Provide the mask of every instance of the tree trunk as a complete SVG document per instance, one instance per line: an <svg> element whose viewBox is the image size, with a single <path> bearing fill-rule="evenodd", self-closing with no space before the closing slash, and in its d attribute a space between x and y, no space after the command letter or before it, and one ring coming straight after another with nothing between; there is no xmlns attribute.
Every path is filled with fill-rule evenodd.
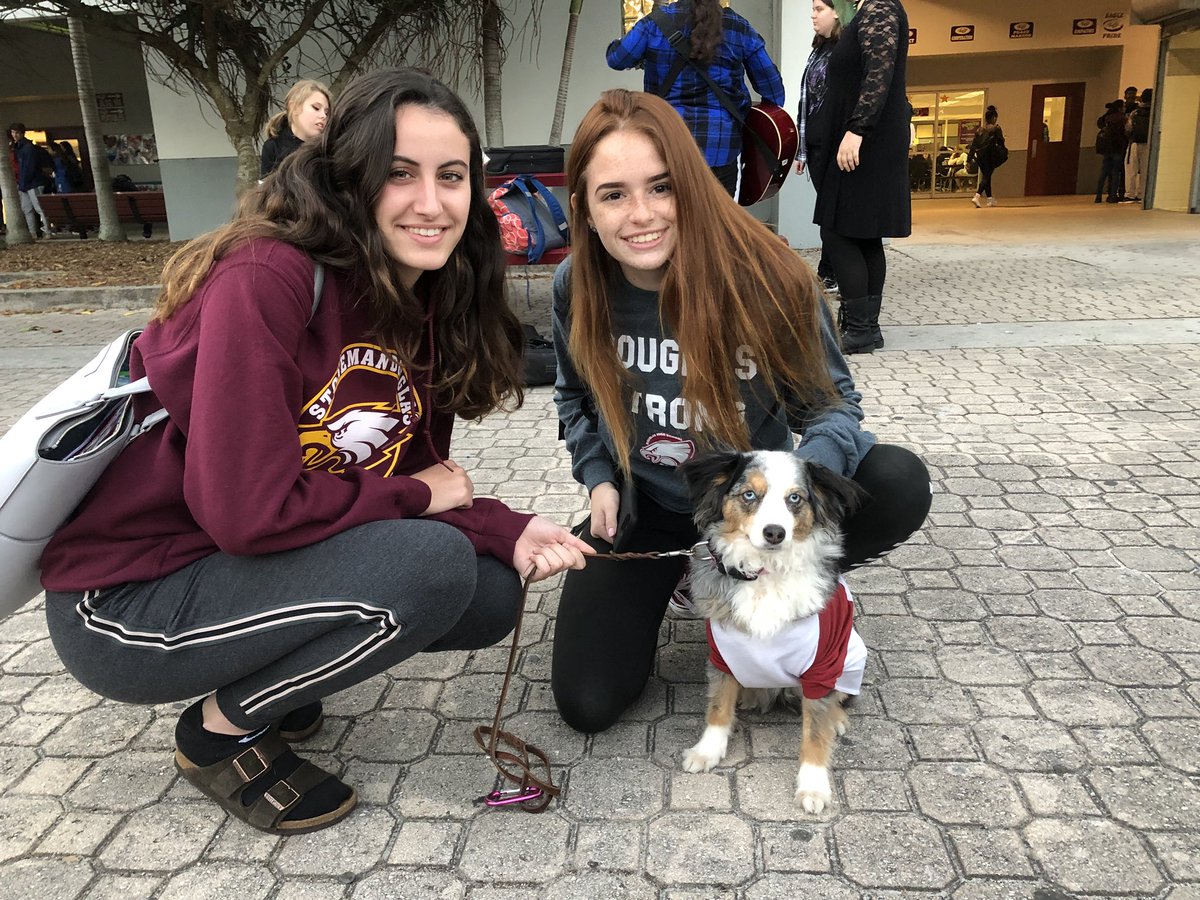
<svg viewBox="0 0 1200 900"><path fill-rule="evenodd" d="M500 10L494 0L484 10L482 22L482 78L485 119L485 130L487 146L504 146L504 137L502 113L502 68L503 58Z"/></svg>
<svg viewBox="0 0 1200 900"><path fill-rule="evenodd" d="M126 240L125 230L118 216L106 152L99 121L94 83L83 23L78 15L72 14L68 18L71 51L74 64L79 99L97 200L100 223L99 240L117 242Z"/></svg>
<svg viewBox="0 0 1200 900"><path fill-rule="evenodd" d="M237 157L237 174L235 192L239 198L246 190L254 187L260 178L261 162L253 132L247 133L237 133L232 126L244 127L244 123L239 122L227 122L227 134L236 151Z"/></svg>
<svg viewBox="0 0 1200 900"><path fill-rule="evenodd" d="M577 26L583 0L571 0L568 26L557 98L548 144L561 145L561 136L569 85Z"/></svg>
<svg viewBox="0 0 1200 900"><path fill-rule="evenodd" d="M21 208L16 177L12 167L11 157L6 146L0 149L0 189L2 189L4 215L7 228L6 245L10 246L32 242L33 238L28 229Z"/></svg>

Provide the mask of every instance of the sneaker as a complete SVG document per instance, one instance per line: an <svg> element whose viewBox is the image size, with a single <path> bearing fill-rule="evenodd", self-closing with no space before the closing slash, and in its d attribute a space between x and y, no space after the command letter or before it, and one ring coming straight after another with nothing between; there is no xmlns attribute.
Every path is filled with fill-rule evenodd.
<svg viewBox="0 0 1200 900"><path fill-rule="evenodd" d="M668 602L668 610L674 617L684 619L697 619L702 617L691 601L689 589L689 576L685 571Z"/></svg>
<svg viewBox="0 0 1200 900"><path fill-rule="evenodd" d="M979 193L975 193L971 200L976 208L981 208L981 196Z"/></svg>
<svg viewBox="0 0 1200 900"><path fill-rule="evenodd" d="M995 207L998 205L996 200L993 198L988 198L987 203L987 207Z"/></svg>
<svg viewBox="0 0 1200 900"><path fill-rule="evenodd" d="M827 276L821 279L821 283L824 291L827 293L837 293L839 288L838 283L834 277L830 276Z"/></svg>

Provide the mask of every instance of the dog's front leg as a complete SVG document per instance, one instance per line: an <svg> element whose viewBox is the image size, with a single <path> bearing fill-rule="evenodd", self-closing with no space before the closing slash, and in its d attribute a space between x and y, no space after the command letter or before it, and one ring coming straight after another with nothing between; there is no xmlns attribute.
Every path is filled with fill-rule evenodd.
<svg viewBox="0 0 1200 900"><path fill-rule="evenodd" d="M694 773L707 772L719 764L727 752L729 739L736 722L736 705L741 688L737 680L730 675L716 670L710 666L709 673L708 695L709 699L706 716L706 727L699 741L684 753L683 766L685 771Z"/></svg>
<svg viewBox="0 0 1200 900"><path fill-rule="evenodd" d="M843 695L836 691L824 698L815 700L802 698L802 739L799 769L796 780L795 802L808 813L819 813L832 804L832 792L829 769L833 742L838 734L845 731L845 716L841 704Z"/></svg>

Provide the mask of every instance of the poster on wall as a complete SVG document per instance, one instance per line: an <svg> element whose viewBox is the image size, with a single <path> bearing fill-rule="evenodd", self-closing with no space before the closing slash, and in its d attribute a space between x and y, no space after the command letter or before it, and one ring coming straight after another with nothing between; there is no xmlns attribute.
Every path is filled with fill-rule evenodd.
<svg viewBox="0 0 1200 900"><path fill-rule="evenodd" d="M154 134L120 134L118 135L104 135L105 152L111 165L134 165L151 164L159 162Z"/></svg>
<svg viewBox="0 0 1200 900"><path fill-rule="evenodd" d="M1034 22L1030 21L1010 23L1010 28L1009 39L1021 39L1032 38L1034 34Z"/></svg>
<svg viewBox="0 0 1200 900"><path fill-rule="evenodd" d="M917 43L917 28L913 27L908 29L908 42L911 46Z"/></svg>
<svg viewBox="0 0 1200 900"><path fill-rule="evenodd" d="M100 122L117 122L125 120L125 113L123 93L118 92L96 93L96 103Z"/></svg>
<svg viewBox="0 0 1200 900"><path fill-rule="evenodd" d="M970 145L974 139L982 124L981 120L975 119L971 120L962 120L957 123L958 131L957 143L961 145Z"/></svg>
<svg viewBox="0 0 1200 900"><path fill-rule="evenodd" d="M975 37L975 25L957 25L950 28L950 42L961 42L974 41Z"/></svg>

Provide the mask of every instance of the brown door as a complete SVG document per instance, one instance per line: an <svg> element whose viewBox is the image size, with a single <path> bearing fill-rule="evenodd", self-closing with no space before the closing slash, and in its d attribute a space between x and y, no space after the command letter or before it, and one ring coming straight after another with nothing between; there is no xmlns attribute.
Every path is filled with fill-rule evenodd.
<svg viewBox="0 0 1200 900"><path fill-rule="evenodd" d="M1076 192L1084 108L1085 83L1032 85L1025 191L1026 196L1072 194Z"/></svg>

